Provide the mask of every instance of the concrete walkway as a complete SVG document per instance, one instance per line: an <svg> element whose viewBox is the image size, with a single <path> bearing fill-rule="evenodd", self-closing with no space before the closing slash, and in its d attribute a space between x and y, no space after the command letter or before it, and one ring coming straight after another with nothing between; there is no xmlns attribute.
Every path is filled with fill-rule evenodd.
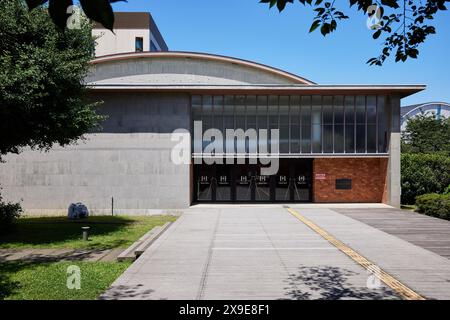
<svg viewBox="0 0 450 320"><path fill-rule="evenodd" d="M335 237L349 246L418 293L429 299L450 299L450 260L436 253L378 229L329 209L314 209L308 210L298 209L301 214L329 232ZM441 226L447 226L447 221L442 221ZM372 211L372 215L376 216L376 211Z"/></svg>
<svg viewBox="0 0 450 320"><path fill-rule="evenodd" d="M372 290L367 287L368 272L285 210L282 206L258 207L195 208L186 210L184 214L102 295L100 299L292 299L396 299L400 298L390 289L383 286Z"/></svg>
<svg viewBox="0 0 450 320"><path fill-rule="evenodd" d="M188 210L132 266L102 295L101 299L310 299L396 299L400 297L389 288L379 287L370 290L366 284L369 276L366 270L311 229L280 205L264 206L241 206L195 207ZM332 208L292 205L297 212L410 288L427 299L450 299L450 260L415 243L404 239L363 222L362 218L354 219L347 215L358 216L357 211L348 212L349 208ZM426 236L426 231L435 230L446 233L449 225L444 220L433 221L433 228L420 231L422 236ZM392 214L400 212L384 207L369 209L375 220L376 213ZM390 216L396 219L396 226L400 225L399 220L421 216ZM363 217L366 209L357 207ZM411 226L409 219L403 224Z"/></svg>

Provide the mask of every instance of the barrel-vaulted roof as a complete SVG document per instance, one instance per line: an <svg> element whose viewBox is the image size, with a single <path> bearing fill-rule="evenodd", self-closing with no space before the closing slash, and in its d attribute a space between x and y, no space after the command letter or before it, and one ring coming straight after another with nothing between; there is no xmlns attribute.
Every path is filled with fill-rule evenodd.
<svg viewBox="0 0 450 320"><path fill-rule="evenodd" d="M93 91L120 91L171 92L222 94L247 94L328 95L388 94L395 94L401 97L405 97L423 90L427 87L420 85L320 85L297 75L275 68L254 62L224 56L200 53L182 52L134 52L99 57L91 61L92 69L86 80L86 85Z"/></svg>
<svg viewBox="0 0 450 320"><path fill-rule="evenodd" d="M178 52L141 52L137 53L128 53L111 55L99 57L92 61L93 71L88 79L88 83L105 84L131 84L202 85L250 85L260 84L283 85L314 85L312 81L306 79L288 72L261 64L236 58L200 53Z"/></svg>

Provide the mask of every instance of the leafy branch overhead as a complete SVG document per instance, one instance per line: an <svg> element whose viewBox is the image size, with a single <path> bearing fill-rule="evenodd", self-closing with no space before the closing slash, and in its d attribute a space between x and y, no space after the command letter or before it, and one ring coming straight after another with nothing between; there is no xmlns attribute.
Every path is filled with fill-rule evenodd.
<svg viewBox="0 0 450 320"><path fill-rule="evenodd" d="M103 117L97 114L97 103L88 97L84 81L91 67L89 63L94 56L94 43L92 39L92 25L84 18L80 23L79 28L72 29L68 28L65 32L60 32L50 18L45 7L40 7L30 11L22 0L0 0L0 38L2 42L0 49L0 160L2 163L2 156L11 153L20 153L24 147L47 150L56 144L66 146L79 140L86 133L97 129Z"/></svg>
<svg viewBox="0 0 450 320"><path fill-rule="evenodd" d="M127 2L126 0L79 0L81 7L88 18L102 24L106 28L112 31L114 24L114 15L111 3L120 1ZM25 0L30 10L42 5L48 5L49 13L54 23L61 29L65 29L67 21L71 14L68 8L73 5L73 0Z"/></svg>
<svg viewBox="0 0 450 320"><path fill-rule="evenodd" d="M356 6L358 12L368 15L368 22L367 27L373 31L372 35L375 40L384 37L381 53L376 57L372 58L367 61L368 64L381 66L390 55L394 54L396 63L400 61L404 62L409 58L417 59L419 52L419 46L427 40L428 36L436 33L436 28L430 23L438 12L447 10L446 5L450 0L378 0L374 1L370 0L349 0L350 7ZM319 29L324 37L337 29L338 22L349 18L345 13L337 8L336 1L341 5L346 1L301 0L297 0L302 4L312 7L315 13L309 32ZM288 3L294 3L294 0L260 0L261 3L269 4L270 8L276 6L280 12L283 11Z"/></svg>
<svg viewBox="0 0 450 320"><path fill-rule="evenodd" d="M447 10L446 5L450 0L348 0L350 7L356 7L358 12L368 15L367 27L372 30L374 39L384 38L381 52L378 56L367 60L368 64L381 66L389 56L395 55L395 62L405 61L409 58L418 58L420 45L426 41L428 36L436 33L436 29L431 23L438 12ZM335 31L340 20L350 19L342 10L338 9L337 4L341 5L347 1L301 0L297 1L303 5L312 7L315 14L309 31L313 33L317 28L325 36ZM111 3L127 0L79 0L82 8L87 17L102 24L106 28L112 31L114 24L114 16ZM47 5L51 17L55 24L63 30L66 26L66 22L70 15L68 8L73 5L73 0L25 0L30 9L43 5ZM269 4L270 8L276 6L280 12L284 10L288 3L294 4L295 0L260 0L261 3Z"/></svg>

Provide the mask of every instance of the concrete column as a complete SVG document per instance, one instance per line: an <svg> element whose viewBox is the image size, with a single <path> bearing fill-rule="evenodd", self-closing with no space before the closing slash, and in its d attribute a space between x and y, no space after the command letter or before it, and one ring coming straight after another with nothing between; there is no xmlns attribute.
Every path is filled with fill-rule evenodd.
<svg viewBox="0 0 450 320"><path fill-rule="evenodd" d="M397 208L401 208L401 152L400 107L400 96L391 96L389 100L389 108L390 112L389 117L390 126L389 145L389 158L387 172L387 203L392 206Z"/></svg>

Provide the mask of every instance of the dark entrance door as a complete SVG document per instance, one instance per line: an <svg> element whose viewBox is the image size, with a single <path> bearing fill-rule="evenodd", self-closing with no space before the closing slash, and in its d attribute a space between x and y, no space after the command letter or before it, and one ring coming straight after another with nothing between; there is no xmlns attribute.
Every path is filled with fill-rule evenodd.
<svg viewBox="0 0 450 320"><path fill-rule="evenodd" d="M248 164L240 165L230 166L231 170L234 172L233 177L234 175L235 189L235 197L233 200L240 202L248 202L252 201L254 193L254 168Z"/></svg>
<svg viewBox="0 0 450 320"><path fill-rule="evenodd" d="M282 202L310 202L312 199L312 159L280 159L279 165L279 169L276 175L271 176L261 175L261 166L253 164L217 165L218 164L210 165L203 164L194 166L195 201L200 202L236 202L259 203Z"/></svg>
<svg viewBox="0 0 450 320"><path fill-rule="evenodd" d="M293 165L291 173L291 180L292 194L291 198L293 202L312 202L312 161L305 161L297 165Z"/></svg>
<svg viewBox="0 0 450 320"><path fill-rule="evenodd" d="M232 201L232 179L231 172L230 168L225 165L217 165L215 168L215 197L217 202L228 202Z"/></svg>
<svg viewBox="0 0 450 320"><path fill-rule="evenodd" d="M215 177L215 166L203 165L196 165L195 167L196 171L195 176L195 190L196 200L200 202L211 202L216 201L215 192L215 187L214 183Z"/></svg>

